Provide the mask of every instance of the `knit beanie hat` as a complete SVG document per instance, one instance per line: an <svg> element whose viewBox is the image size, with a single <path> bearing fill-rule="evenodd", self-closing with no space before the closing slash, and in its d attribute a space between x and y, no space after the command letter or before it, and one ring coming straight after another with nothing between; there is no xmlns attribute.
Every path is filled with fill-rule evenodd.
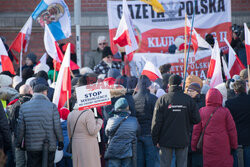
<svg viewBox="0 0 250 167"><path fill-rule="evenodd" d="M127 82L127 89L134 89L136 86L138 82L138 78L137 78L134 76L130 77L128 77Z"/></svg>
<svg viewBox="0 0 250 167"><path fill-rule="evenodd" d="M28 57L32 62L34 65L36 63L36 59L37 57L34 53L30 53L27 55L27 59Z"/></svg>
<svg viewBox="0 0 250 167"><path fill-rule="evenodd" d="M107 46L103 49L102 54L102 58L108 57L109 55L113 56L113 54L110 47L108 46Z"/></svg>
<svg viewBox="0 0 250 167"><path fill-rule="evenodd" d="M201 89L200 84L194 82L190 84L188 88L189 91L190 89L195 91L199 93L200 95Z"/></svg>
<svg viewBox="0 0 250 167"><path fill-rule="evenodd" d="M45 71L47 74L49 70L50 69L48 65L46 64L40 63L34 67L34 74L36 74L41 71Z"/></svg>
<svg viewBox="0 0 250 167"><path fill-rule="evenodd" d="M142 89L147 88L150 86L151 86L152 83L149 78L145 75L141 75L138 82L138 87L139 89L144 88Z"/></svg>
<svg viewBox="0 0 250 167"><path fill-rule="evenodd" d="M35 75L37 79L38 78L40 77L43 78L47 81L48 79L48 74L44 71L40 71Z"/></svg>
<svg viewBox="0 0 250 167"><path fill-rule="evenodd" d="M110 68L112 69L109 69L107 76L107 77L111 77L115 79L120 76L121 76L120 71L119 70L115 68Z"/></svg>
<svg viewBox="0 0 250 167"><path fill-rule="evenodd" d="M114 106L115 110L116 111L123 110L127 108L128 107L128 103L126 99L124 98L119 98L116 102Z"/></svg>
<svg viewBox="0 0 250 167"><path fill-rule="evenodd" d="M33 92L38 93L40 93L46 90L48 91L49 87L43 84L37 84L39 85L35 85L33 89Z"/></svg>
<svg viewBox="0 0 250 167"><path fill-rule="evenodd" d="M169 84L170 86L174 85L179 86L182 82L182 77L181 77L178 75L171 75L169 79Z"/></svg>
<svg viewBox="0 0 250 167"><path fill-rule="evenodd" d="M66 120L67 120L67 118L70 112L67 108L61 107L63 108L59 109L59 114L61 119Z"/></svg>
<svg viewBox="0 0 250 167"><path fill-rule="evenodd" d="M44 78L39 77L35 79L30 82L30 86L31 86L33 90L35 86L41 84L42 84L48 87L49 86L47 82Z"/></svg>
<svg viewBox="0 0 250 167"><path fill-rule="evenodd" d="M31 83L34 79L37 79L34 77L30 77L32 78L28 78L25 83L26 85L30 85L31 86L30 82Z"/></svg>
<svg viewBox="0 0 250 167"><path fill-rule="evenodd" d="M11 77L7 75L1 74L0 77L0 87L7 87L11 85L12 85L12 78Z"/></svg>

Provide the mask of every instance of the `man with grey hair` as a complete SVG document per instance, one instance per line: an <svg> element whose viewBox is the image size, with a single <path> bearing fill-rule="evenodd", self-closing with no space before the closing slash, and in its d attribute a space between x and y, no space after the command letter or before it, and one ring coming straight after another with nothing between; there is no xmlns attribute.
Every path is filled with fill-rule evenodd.
<svg viewBox="0 0 250 167"><path fill-rule="evenodd" d="M250 107L250 95L246 95L246 83L244 80L240 79L241 80L236 80L233 86L236 96L233 98L226 101L226 106L230 111L232 115L236 125L237 132L238 138L238 142L239 146L243 146L239 148L243 148L243 152L244 166L249 166L250 164L250 121L249 123L250 117L250 111L249 113ZM237 157L237 154L234 154L234 157Z"/></svg>
<svg viewBox="0 0 250 167"><path fill-rule="evenodd" d="M64 146L63 142L63 138L62 129L60 123L59 113L56 105L51 102L50 101L47 96L48 91L48 87L44 84L36 84L33 89L34 93L31 100L21 105L19 112L17 131L16 144L17 147L20 148L22 144L23 138L25 142L25 147L27 151L27 167L40 166L45 165L49 167L54 167L54 163L55 153L57 146L58 142L58 150L62 150ZM48 159L44 159L44 153L46 153ZM48 150L47 154L44 150Z"/></svg>
<svg viewBox="0 0 250 167"><path fill-rule="evenodd" d="M84 56L84 66L86 67L90 67L92 70L102 59L102 52L104 48L104 47L108 46L108 41L106 37L104 36L99 36L97 40L98 47L97 48L95 51L87 52Z"/></svg>

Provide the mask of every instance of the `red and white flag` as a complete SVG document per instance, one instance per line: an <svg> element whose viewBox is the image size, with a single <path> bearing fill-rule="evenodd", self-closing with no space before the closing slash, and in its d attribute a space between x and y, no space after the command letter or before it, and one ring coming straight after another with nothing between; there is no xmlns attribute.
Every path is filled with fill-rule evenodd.
<svg viewBox="0 0 250 167"><path fill-rule="evenodd" d="M211 49L211 46L198 34L194 28L193 26L192 36L191 37L191 41L193 45L194 51L194 55L195 55L198 49L198 47L206 48ZM191 35L191 24L188 18L187 21L187 30L189 35Z"/></svg>
<svg viewBox="0 0 250 167"><path fill-rule="evenodd" d="M18 34L14 41L12 43L9 49L11 50L12 49L20 53L22 49L23 52L27 52L27 50L29 42L32 29L32 19L31 15L21 30Z"/></svg>
<svg viewBox="0 0 250 167"><path fill-rule="evenodd" d="M113 38L114 44L118 44L120 47L124 47L125 46L126 53L127 55L134 51L138 49L138 46L135 35L137 33L135 33L132 21L129 10L127 4L126 0L123 0L123 12L122 17L119 24L115 37Z"/></svg>
<svg viewBox="0 0 250 167"><path fill-rule="evenodd" d="M58 109L62 108L67 100L68 97L68 100L71 96L71 84L70 67L70 45L68 45L62 63L58 76L55 88L53 99L53 103L57 105Z"/></svg>
<svg viewBox="0 0 250 167"><path fill-rule="evenodd" d="M214 45L214 48L212 50L212 57L214 57L215 63L213 71L212 77L210 81L210 87L213 88L221 83L223 83L222 71L221 66L220 50L217 40Z"/></svg>
<svg viewBox="0 0 250 167"><path fill-rule="evenodd" d="M226 62L223 57L221 59L222 61L224 74L226 78L226 80L231 79L231 76L229 71L228 66Z"/></svg>
<svg viewBox="0 0 250 167"><path fill-rule="evenodd" d="M45 26L44 39L44 43L46 51L50 57L51 56L55 61L56 59L56 62L62 62L64 56L60 48L59 47L57 42L51 32L48 26L46 24ZM70 66L71 70L75 70L80 68L79 67L77 64L70 60Z"/></svg>
<svg viewBox="0 0 250 167"><path fill-rule="evenodd" d="M42 57L40 59L38 63L45 64L46 64L47 54L48 53L44 53Z"/></svg>
<svg viewBox="0 0 250 167"><path fill-rule="evenodd" d="M246 24L247 23L244 23L244 27L245 37L245 45L247 57L247 65L250 65L250 33L248 28Z"/></svg>
<svg viewBox="0 0 250 167"><path fill-rule="evenodd" d="M1 63L0 61L2 71L8 71L13 74L15 74L15 73L12 61L11 60L8 55L7 51L1 38L0 39L0 59Z"/></svg>
<svg viewBox="0 0 250 167"><path fill-rule="evenodd" d="M141 74L142 75L146 75L150 80L154 82L156 80L159 78L162 79L162 76L158 68L154 66L155 65L151 62L146 60L146 63Z"/></svg>
<svg viewBox="0 0 250 167"><path fill-rule="evenodd" d="M229 72L232 77L235 75L239 75L241 70L245 69L245 67L240 60L233 49L225 37L224 40L225 42L229 48L228 59L228 66Z"/></svg>

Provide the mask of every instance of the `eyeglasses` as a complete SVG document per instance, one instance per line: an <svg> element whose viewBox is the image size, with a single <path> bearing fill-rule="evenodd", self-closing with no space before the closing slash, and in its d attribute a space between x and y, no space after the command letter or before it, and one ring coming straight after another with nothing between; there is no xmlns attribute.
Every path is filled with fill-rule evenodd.
<svg viewBox="0 0 250 167"><path fill-rule="evenodd" d="M111 58L112 60L112 56L107 56L108 60L109 59Z"/></svg>
<svg viewBox="0 0 250 167"><path fill-rule="evenodd" d="M99 43L99 45L106 45L108 43Z"/></svg>

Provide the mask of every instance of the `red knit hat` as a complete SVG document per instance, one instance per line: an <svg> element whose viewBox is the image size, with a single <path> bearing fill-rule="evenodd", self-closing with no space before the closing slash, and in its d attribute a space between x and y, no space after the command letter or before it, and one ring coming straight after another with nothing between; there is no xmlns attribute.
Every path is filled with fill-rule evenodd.
<svg viewBox="0 0 250 167"><path fill-rule="evenodd" d="M67 120L67 118L70 112L68 109L63 107L64 108L59 109L59 114L61 119L66 120Z"/></svg>
<svg viewBox="0 0 250 167"><path fill-rule="evenodd" d="M75 54L75 45L71 43L69 44L71 44L70 48L71 52L71 54ZM67 46L69 43L66 44L62 46L62 50L65 54L67 47Z"/></svg>

